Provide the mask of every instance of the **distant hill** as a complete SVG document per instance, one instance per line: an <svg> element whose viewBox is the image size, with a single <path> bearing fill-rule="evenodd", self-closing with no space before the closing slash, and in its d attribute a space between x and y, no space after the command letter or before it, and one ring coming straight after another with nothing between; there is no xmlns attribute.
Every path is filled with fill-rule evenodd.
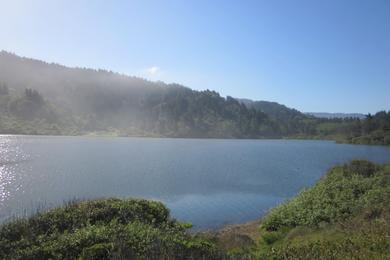
<svg viewBox="0 0 390 260"><path fill-rule="evenodd" d="M18 56L1 50L0 55L0 134L81 135L89 134L96 135L213 138L309 138L337 140L341 142L373 144L390 144L390 112L382 111L359 122L355 117L363 118L361 114L329 114L324 118L318 118L274 102L239 99L224 97L212 90L196 91L178 84L167 84L163 82L154 82L109 71L81 68L71 68L56 64Z"/></svg>
<svg viewBox="0 0 390 260"><path fill-rule="evenodd" d="M335 113L317 112L307 112L304 114L309 115L319 118L326 118L330 119L337 118L356 118L363 119L367 116L366 115L359 113Z"/></svg>
<svg viewBox="0 0 390 260"><path fill-rule="evenodd" d="M306 115L295 109L286 107L285 105L280 104L276 102L264 101L255 101L247 99L236 99L238 100L249 108L253 108L259 111L263 112L272 118L277 120L281 120L301 118L305 118L307 116Z"/></svg>
<svg viewBox="0 0 390 260"><path fill-rule="evenodd" d="M153 82L108 71L79 68L71 68L60 65L22 57L4 51L0 53L0 83L5 90L0 100L0 133L61 134L111 133L118 135L189 137L257 138L275 136L281 136L281 128L263 112L250 109L231 97L224 98L214 91L195 91L178 84L166 84L162 82ZM31 98L31 93L38 98Z"/></svg>
<svg viewBox="0 0 390 260"><path fill-rule="evenodd" d="M307 136L315 135L316 130L314 124L313 120L308 116L295 109L283 105L276 102L264 101L255 101L247 99L237 99L242 103L246 105L250 109L254 109L261 112L265 113L269 118L278 124L281 131L286 136L293 136L297 137L302 135Z"/></svg>

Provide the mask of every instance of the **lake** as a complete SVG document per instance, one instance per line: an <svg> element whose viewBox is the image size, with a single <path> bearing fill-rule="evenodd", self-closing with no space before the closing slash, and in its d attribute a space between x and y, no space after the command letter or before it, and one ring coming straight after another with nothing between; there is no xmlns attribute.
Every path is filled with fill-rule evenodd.
<svg viewBox="0 0 390 260"><path fill-rule="evenodd" d="M217 228L227 224L244 222L256 219L264 215L268 209L297 194L302 188L311 186L332 166L355 158L366 159L381 163L390 161L390 147L338 144L328 141L284 140L244 140L131 138L22 136L0 136L0 222L14 216L25 215L40 209L55 206L69 200L117 196L122 197L141 197L163 201L170 209L173 216L179 220L193 222L195 230Z"/></svg>

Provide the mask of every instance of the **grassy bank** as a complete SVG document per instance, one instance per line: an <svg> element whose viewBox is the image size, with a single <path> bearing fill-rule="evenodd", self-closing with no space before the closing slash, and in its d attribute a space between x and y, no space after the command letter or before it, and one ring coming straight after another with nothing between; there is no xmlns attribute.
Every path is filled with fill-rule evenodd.
<svg viewBox="0 0 390 260"><path fill-rule="evenodd" d="M218 243L222 243L231 255L256 259L390 259L390 165L376 165L368 161L358 160L331 169L314 187L304 190L294 198L270 211L261 221L260 225L252 226L251 230L244 230L221 235L217 233L214 238ZM232 243L240 236L252 237L252 242L247 242L244 246ZM256 232L256 238L250 235Z"/></svg>

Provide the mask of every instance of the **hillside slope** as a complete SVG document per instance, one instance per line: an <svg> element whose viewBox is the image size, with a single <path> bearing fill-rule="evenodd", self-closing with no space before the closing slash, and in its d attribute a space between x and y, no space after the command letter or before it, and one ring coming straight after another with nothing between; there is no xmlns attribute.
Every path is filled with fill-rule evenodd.
<svg viewBox="0 0 390 260"><path fill-rule="evenodd" d="M13 133L14 125L26 123L28 127L20 126L17 133L29 132L28 126L31 121L41 119L40 125L47 126L43 129L38 129L37 133L43 132L50 132L51 128L59 129L61 134L71 132L78 134L93 132L109 132L124 136L133 135L187 137L193 137L256 138L268 136L280 136L280 128L264 113L249 108L230 97L224 98L214 91L195 91L177 84L167 84L160 82L153 82L108 71L65 67L57 64L49 64L41 61L19 57L3 51L0 55L0 84L8 90L1 93L0 105L4 124L0 127L1 133ZM49 118L39 113L27 114L22 111L28 111L32 106L24 106L26 102L20 101L14 110L12 106L15 99L26 99L25 89L36 91L45 102L46 110L50 110L53 117Z"/></svg>
<svg viewBox="0 0 390 260"><path fill-rule="evenodd" d="M338 118L342 119L346 118L350 118L365 119L366 115L359 113L335 113L317 112L308 112L304 113L304 114L312 116L319 118L325 118L329 119Z"/></svg>
<svg viewBox="0 0 390 260"><path fill-rule="evenodd" d="M246 100L220 96L217 92L209 90L196 91L177 84L166 84L162 82L153 82L108 71L79 68L70 68L60 65L22 57L1 50L0 55L0 134L81 135L91 134L97 135L171 137L206 138L286 138L329 139L341 142L361 144L390 144L390 112L381 111L373 116L369 115L363 120L355 118L337 119L316 118L274 102Z"/></svg>
<svg viewBox="0 0 390 260"><path fill-rule="evenodd" d="M280 131L285 137L289 136L293 136L295 137L301 135L305 136L316 135L316 125L318 121L313 119L297 110L292 108L289 108L284 105L280 104L276 102L264 101L254 101L247 99L237 99L242 103L246 105L250 109L254 109L264 113L274 121L278 123Z"/></svg>

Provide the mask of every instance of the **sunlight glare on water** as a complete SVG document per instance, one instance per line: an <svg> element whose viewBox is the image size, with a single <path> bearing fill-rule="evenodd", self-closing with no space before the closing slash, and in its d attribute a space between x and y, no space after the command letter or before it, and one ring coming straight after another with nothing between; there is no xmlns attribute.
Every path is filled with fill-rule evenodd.
<svg viewBox="0 0 390 260"><path fill-rule="evenodd" d="M301 189L312 185L333 165L357 158L372 160L379 163L390 162L390 147L336 144L329 141L281 140L237 140L201 139L133 138L72 137L28 136L0 136L0 222L16 216L32 213L39 209L56 206L73 199L81 199L111 197L139 197L163 201L170 209L173 217L193 223L196 229L216 228L226 224L245 222L261 217L268 209L293 196Z"/></svg>
<svg viewBox="0 0 390 260"><path fill-rule="evenodd" d="M23 152L20 146L20 141L18 137L9 135L0 135L0 211L10 207L7 207L7 200L13 197L24 193L23 188L23 184L22 179L25 169L21 168L20 165L22 163L28 161L29 155L24 153ZM11 212L18 209L7 209Z"/></svg>
<svg viewBox="0 0 390 260"><path fill-rule="evenodd" d="M12 164L13 159L15 158L18 153L16 152L18 148L9 144L12 142L11 137L7 136L1 136L0 139L0 202L1 204L10 196L12 184L15 180L14 169L12 169L13 165Z"/></svg>

